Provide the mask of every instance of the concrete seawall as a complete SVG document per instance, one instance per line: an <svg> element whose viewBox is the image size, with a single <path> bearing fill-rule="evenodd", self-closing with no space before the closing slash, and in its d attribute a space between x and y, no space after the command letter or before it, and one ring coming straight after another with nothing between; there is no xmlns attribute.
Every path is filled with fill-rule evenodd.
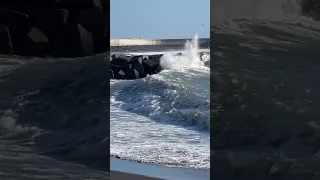
<svg viewBox="0 0 320 180"><path fill-rule="evenodd" d="M161 45L161 41L157 40L138 39L113 39L111 40L110 41L110 46L134 46L138 45L136 46L143 45Z"/></svg>
<svg viewBox="0 0 320 180"><path fill-rule="evenodd" d="M184 45L187 40L191 41L191 39L160 39L156 40L140 39L113 39L111 40L110 41L110 47L112 52L131 51L131 52L138 51L163 51L177 49L175 50L180 50L184 48ZM204 49L210 48L210 39L208 38L200 38L199 41L199 48Z"/></svg>
<svg viewBox="0 0 320 180"><path fill-rule="evenodd" d="M110 45L111 47L118 46L131 46L146 45L150 45L167 46L184 45L187 40L191 41L191 39L157 39L153 40L143 39L114 39L110 40ZM209 38L199 38L199 44L201 44L208 43L209 45L210 40Z"/></svg>
<svg viewBox="0 0 320 180"><path fill-rule="evenodd" d="M43 56L62 57L76 57L92 55L105 52L110 49L109 38L110 4L110 0L4 0L0 2L0 54L45 57Z"/></svg>

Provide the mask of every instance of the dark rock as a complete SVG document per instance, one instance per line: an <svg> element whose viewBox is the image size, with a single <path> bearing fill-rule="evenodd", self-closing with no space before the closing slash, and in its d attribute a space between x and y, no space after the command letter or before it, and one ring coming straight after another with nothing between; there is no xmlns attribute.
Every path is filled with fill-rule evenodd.
<svg viewBox="0 0 320 180"><path fill-rule="evenodd" d="M113 57L111 61L110 62L110 67L113 71L115 80L116 79L136 79L135 74L135 72L133 68L132 70L132 66L129 62L131 58L126 56L121 55L117 57Z"/></svg>
<svg viewBox="0 0 320 180"><path fill-rule="evenodd" d="M13 43L13 51L15 55L28 56L34 56L43 57L43 54L40 53L39 55L37 52L37 48L35 43L30 37L26 36L25 36L20 39L19 40L19 44Z"/></svg>
<svg viewBox="0 0 320 180"><path fill-rule="evenodd" d="M82 26L83 25L77 24L80 35L80 40L81 42L83 55L88 56L95 54L94 51L94 46L92 33Z"/></svg>
<svg viewBox="0 0 320 180"><path fill-rule="evenodd" d="M136 74L134 70L131 65L129 65L124 67L121 69L124 73L125 73L124 78L128 80L138 79L136 78Z"/></svg>
<svg viewBox="0 0 320 180"><path fill-rule="evenodd" d="M163 55L161 54L157 55L151 55L150 54L149 59L152 59L154 62L159 63L160 63L160 60Z"/></svg>
<svg viewBox="0 0 320 180"><path fill-rule="evenodd" d="M156 74L162 70L161 66L160 65L160 59L162 55L151 55L148 60L143 61L144 72L144 76L143 77L147 76L148 75Z"/></svg>
<svg viewBox="0 0 320 180"><path fill-rule="evenodd" d="M40 0L4 0L0 2L0 23L5 24L11 37L13 54L25 56L42 56L47 55L55 57L77 57L96 54L105 52L110 49L109 40L110 2L106 0L48 0L44 1Z"/></svg>
<svg viewBox="0 0 320 180"><path fill-rule="evenodd" d="M112 54L110 63L114 65L116 65L120 67L126 66L130 60L131 58L131 56L119 55L113 55Z"/></svg>
<svg viewBox="0 0 320 180"><path fill-rule="evenodd" d="M119 71L121 70L119 66L112 64L110 64L110 71L112 72L109 72L113 75L109 78L120 79L124 79L124 72L122 73Z"/></svg>
<svg viewBox="0 0 320 180"><path fill-rule="evenodd" d="M10 34L9 30L7 26L3 24L0 24L0 53L5 54L11 54L12 52L12 47Z"/></svg>
<svg viewBox="0 0 320 180"><path fill-rule="evenodd" d="M131 69L133 69L135 73L135 78L138 79L144 77L144 68L142 64L143 60L144 57L146 60L146 57L140 56L135 56L131 58L129 62L130 65L132 65Z"/></svg>
<svg viewBox="0 0 320 180"><path fill-rule="evenodd" d="M32 27L28 33L28 37L32 40L32 45L25 46L25 47L29 47L29 52L32 46L33 47L32 50L33 48L32 54L29 55L31 55L33 54L37 56L41 56L43 57L49 54L50 52L49 40L47 36L39 29L35 27Z"/></svg>
<svg viewBox="0 0 320 180"><path fill-rule="evenodd" d="M129 64L131 57L123 56L119 56L118 58L114 59L111 61L109 62L113 65L110 67L114 69L114 70L115 75L113 76L117 79L125 79L129 80L132 79L136 79L135 73L134 69L133 69L131 64Z"/></svg>
<svg viewBox="0 0 320 180"><path fill-rule="evenodd" d="M143 61L144 73L143 77L147 76L148 75L156 74L158 70L160 65L154 61L150 59L148 60Z"/></svg>
<svg viewBox="0 0 320 180"><path fill-rule="evenodd" d="M28 34L28 36L26 36L22 39L20 39L20 42L18 47L17 45L15 50L14 48L14 54L24 56L30 56L45 57L45 56L50 54L50 48L49 44L45 41L37 41L37 40L41 39L41 36L39 37L37 37L34 31L30 31ZM36 37L36 40L34 38Z"/></svg>
<svg viewBox="0 0 320 180"><path fill-rule="evenodd" d="M8 27L10 34L13 50L19 49L19 44L24 37L26 36L27 32L30 27L30 25L28 25L28 15L21 13L16 12L9 9L0 7L0 23L2 23L6 25Z"/></svg>
<svg viewBox="0 0 320 180"><path fill-rule="evenodd" d="M133 56L119 55L113 54L112 56L111 54L110 68L111 68L114 75L112 76L116 79L129 79L127 80L133 79L137 79L142 78L146 76L145 72L144 63L146 61L150 61L148 56Z"/></svg>
<svg viewBox="0 0 320 180"><path fill-rule="evenodd" d="M84 34L82 32L86 30L88 33L92 33L90 38L86 37L87 38L81 37L82 44L84 44L87 46L93 46L91 54L87 54L89 53L85 50L89 49L87 48L83 50L88 53L84 54L87 55L91 55L100 53L105 52L107 51L110 43L109 37L105 33L105 24L104 13L97 9L85 9L80 11L76 14L74 22L82 27L82 29L79 29L80 33L80 34ZM86 45L86 44L90 44L91 45Z"/></svg>
<svg viewBox="0 0 320 180"><path fill-rule="evenodd" d="M28 33L28 36L35 42L42 42L49 43L49 39L48 38L41 30L36 27L32 27Z"/></svg>
<svg viewBox="0 0 320 180"><path fill-rule="evenodd" d="M57 57L67 57L82 56L84 55L82 49L80 40L79 35L74 27L70 27L66 22L68 14L67 10L63 9L59 9L57 10L49 10L41 12L35 16L32 16L32 24L33 24L46 34L49 40L51 53Z"/></svg>

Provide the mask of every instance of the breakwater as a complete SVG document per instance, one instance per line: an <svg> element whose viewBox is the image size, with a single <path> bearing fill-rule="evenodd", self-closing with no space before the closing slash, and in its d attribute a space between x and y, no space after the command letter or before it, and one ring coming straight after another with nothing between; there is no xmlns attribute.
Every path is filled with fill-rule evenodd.
<svg viewBox="0 0 320 180"><path fill-rule="evenodd" d="M121 55L113 54L112 56L111 54L110 69L110 75L111 79L137 79L145 77L148 75L156 74L162 70L160 63L161 54L157 55L141 55L137 56L127 55Z"/></svg>
<svg viewBox="0 0 320 180"><path fill-rule="evenodd" d="M145 55L140 55L120 54L112 54L110 58L110 78L113 79L124 79L128 80L137 79L143 78L149 75L157 74L158 73L162 70L164 69L161 65L160 61L163 54ZM208 67L210 66L210 60L207 60L204 56L208 55L207 54L206 52L199 52L199 56L200 60L204 62L204 65ZM180 52L173 55L174 56L181 56L184 54Z"/></svg>
<svg viewBox="0 0 320 180"><path fill-rule="evenodd" d="M109 50L109 42L110 0L48 0L44 1L40 0L5 0L0 2L0 54L45 57L43 56L62 57L74 57L87 56L105 52Z"/></svg>

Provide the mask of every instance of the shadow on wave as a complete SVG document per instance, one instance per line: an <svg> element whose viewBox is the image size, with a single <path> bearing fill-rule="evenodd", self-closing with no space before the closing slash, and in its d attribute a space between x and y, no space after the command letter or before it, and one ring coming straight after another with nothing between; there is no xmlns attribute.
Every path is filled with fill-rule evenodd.
<svg viewBox="0 0 320 180"><path fill-rule="evenodd" d="M295 39L307 42L293 45L278 42L270 43L270 41L252 41L255 37L227 34L214 34L216 40L214 46L215 60L212 65L214 73L210 76L215 80L212 84L213 93L210 99L214 102L212 106L212 116L214 120L211 129L212 134L211 157L214 162L211 167L215 170L215 178L222 179L259 179L306 179L319 178L319 168L320 161L319 156L320 124L319 117L320 97L317 93L320 89L319 84L315 82L314 77L319 77L318 47L311 45L319 42L315 39L307 38ZM271 37L276 35L261 30L259 37ZM290 40L293 36L283 34L282 39ZM243 46L244 41L249 46Z"/></svg>
<svg viewBox="0 0 320 180"><path fill-rule="evenodd" d="M108 71L109 65L106 55L101 54L96 56L71 59L23 59L20 57L6 57L4 56L0 58L0 126L0 139L4 140L11 144L29 147L39 154L55 158L60 160L74 162L82 164L105 171L109 171L109 84L109 75Z"/></svg>

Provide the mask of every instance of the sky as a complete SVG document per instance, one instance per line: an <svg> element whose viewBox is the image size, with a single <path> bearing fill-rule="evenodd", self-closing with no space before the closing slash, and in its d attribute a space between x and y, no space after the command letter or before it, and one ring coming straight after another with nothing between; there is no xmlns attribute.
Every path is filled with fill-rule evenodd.
<svg viewBox="0 0 320 180"><path fill-rule="evenodd" d="M124 38L131 38L156 39L183 38L192 38L196 32L200 38L210 38L210 0L111 0L110 14L111 12L110 27L111 31L110 35L111 39Z"/></svg>

